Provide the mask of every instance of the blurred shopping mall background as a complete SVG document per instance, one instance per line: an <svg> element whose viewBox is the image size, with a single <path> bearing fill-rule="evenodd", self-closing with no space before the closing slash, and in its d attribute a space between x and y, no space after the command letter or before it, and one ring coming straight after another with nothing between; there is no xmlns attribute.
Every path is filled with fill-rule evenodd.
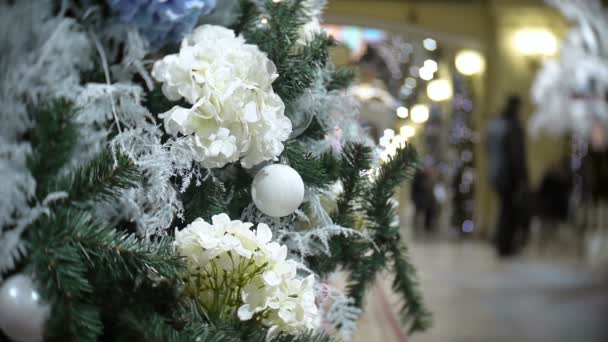
<svg viewBox="0 0 608 342"><path fill-rule="evenodd" d="M559 92L543 92L539 75L551 61L564 57L564 40L580 21L576 6L586 6L587 0L552 1L562 4L562 11L537 0L329 0L323 27L341 43L331 53L336 64L352 66L358 73L358 82L350 90L361 104L361 117L380 146L380 158L388 158L398 145L409 141L420 153L420 170L413 181L403 186L400 195L401 228L409 238L410 252L417 267L423 292L435 319L431 331L409 337L392 314L396 303L390 292L390 273L373 290L356 341L480 341L608 341L608 159L606 124L592 119L585 129L574 128L586 119L567 122L557 114L550 120L533 119L543 107L569 112L571 102L597 116L606 115L607 88L601 88L608 56L586 56L598 53L592 48L571 59L561 81L572 79L578 90L567 96ZM523 133L516 179L526 177L525 186L512 191L513 207L505 209L491 169L503 150L492 149L492 123L505 113L508 99L513 99ZM603 12L604 23L590 25L591 42L608 43L608 19ZM496 240L501 224L513 227L512 245L501 249Z"/></svg>

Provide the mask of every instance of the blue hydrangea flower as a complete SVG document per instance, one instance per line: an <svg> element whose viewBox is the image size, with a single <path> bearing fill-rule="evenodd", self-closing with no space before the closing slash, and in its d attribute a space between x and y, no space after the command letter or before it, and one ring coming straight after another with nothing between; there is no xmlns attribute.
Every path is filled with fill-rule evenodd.
<svg viewBox="0 0 608 342"><path fill-rule="evenodd" d="M201 16L205 15L212 11L216 6L217 0L106 0L119 20L124 23L138 28L142 35L147 38L152 48L158 48L167 43L180 41L185 35L191 32Z"/></svg>

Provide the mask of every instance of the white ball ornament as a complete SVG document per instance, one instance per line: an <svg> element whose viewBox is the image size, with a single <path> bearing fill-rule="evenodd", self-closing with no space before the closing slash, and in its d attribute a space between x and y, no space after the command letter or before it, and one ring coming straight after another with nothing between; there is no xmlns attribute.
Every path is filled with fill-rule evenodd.
<svg viewBox="0 0 608 342"><path fill-rule="evenodd" d="M48 305L44 304L30 277L21 274L17 274L7 279L4 283L0 284L0 328L10 339L20 342L29 342L42 341L44 333L44 326L49 314L50 309Z"/></svg>
<svg viewBox="0 0 608 342"><path fill-rule="evenodd" d="M253 202L260 211L269 216L276 217L282 217L290 214L297 210L304 198L304 184L300 175L292 168L286 165L280 164L271 164L261 169L254 178L252 186L252 194Z"/></svg>

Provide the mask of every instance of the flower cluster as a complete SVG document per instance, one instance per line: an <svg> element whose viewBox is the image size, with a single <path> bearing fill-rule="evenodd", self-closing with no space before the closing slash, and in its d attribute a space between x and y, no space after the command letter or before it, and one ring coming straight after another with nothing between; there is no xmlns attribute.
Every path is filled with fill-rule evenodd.
<svg viewBox="0 0 608 342"><path fill-rule="evenodd" d="M189 272L189 289L192 294L206 310L211 317L225 319L236 312L240 320L256 319L269 328L269 334L284 332L294 334L315 328L318 324L319 316L314 294L314 274L303 279L298 277L297 272L298 262L287 258L287 246L271 241L272 233L267 225L259 223L255 232L251 229L253 224L233 221L225 214L212 216L212 225L199 218L180 231L176 231L175 242L179 253L186 258Z"/></svg>
<svg viewBox="0 0 608 342"><path fill-rule="evenodd" d="M192 106L188 108L176 106L160 116L164 119L166 132L173 135L182 134L191 137L196 159L206 168L221 167L228 163L240 160L242 165L248 168L278 156L284 149L283 143L290 135L292 128L291 122L284 114L284 105L281 99L272 89L272 82L278 77L274 63L255 45L247 44L241 36L236 37L233 31L219 26L202 25L183 40L179 53L166 56L155 63L152 73L153 77L163 83L162 91L167 98L173 101L183 98Z"/></svg>
<svg viewBox="0 0 608 342"><path fill-rule="evenodd" d="M126 24L136 27L148 40L153 47L157 48L168 42L179 42L184 35L191 32L200 17L209 13L215 8L217 0L107 0L109 5L120 21Z"/></svg>

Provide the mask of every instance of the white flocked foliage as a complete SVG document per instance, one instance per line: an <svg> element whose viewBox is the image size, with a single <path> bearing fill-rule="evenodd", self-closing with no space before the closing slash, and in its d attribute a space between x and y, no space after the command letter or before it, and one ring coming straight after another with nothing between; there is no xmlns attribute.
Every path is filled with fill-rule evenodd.
<svg viewBox="0 0 608 342"><path fill-rule="evenodd" d="M247 207L242 214L241 219L245 221L257 222L267 224L271 229L276 240L286 245L293 257L298 257L303 261L305 257L316 255L325 255L330 256L331 252L329 244L330 239L335 236L347 236L356 235L368 241L373 242L367 233L351 228L341 226L334 223L321 203L319 194L313 191L308 190L305 199L308 204L309 209L306 213L301 211L297 211L293 214L281 218L271 217L266 215L261 212L252 204Z"/></svg>
<svg viewBox="0 0 608 342"><path fill-rule="evenodd" d="M362 309L356 306L353 298L347 296L340 290L326 283L316 283L315 290L319 301L319 305L324 322L333 327L337 332L340 338L344 341L350 341L357 330L357 322L362 313Z"/></svg>
<svg viewBox="0 0 608 342"><path fill-rule="evenodd" d="M553 134L574 133L586 138L590 135L593 125L603 125L604 129L608 129L608 103L605 98L608 86L608 14L598 0L547 0L547 3L557 8L573 23L572 27L562 44L559 57L546 62L538 74L532 88L532 97L536 106L536 112L530 122L532 133L543 132Z"/></svg>
<svg viewBox="0 0 608 342"><path fill-rule="evenodd" d="M0 8L0 75L0 102L2 106L0 113L0 201L0 272L10 269L25 250L19 238L27 223L39 215L39 206L30 207L29 203L34 197L36 184L26 165L27 159L31 152L30 143L20 140L20 136L33 126L34 114L27 111L28 106L37 105L50 98L61 96L68 97L79 92L79 70L85 70L93 66L89 56L90 46L85 35L79 28L74 20L59 16L51 16L52 6L51 1L24 1L17 2L14 6Z"/></svg>

